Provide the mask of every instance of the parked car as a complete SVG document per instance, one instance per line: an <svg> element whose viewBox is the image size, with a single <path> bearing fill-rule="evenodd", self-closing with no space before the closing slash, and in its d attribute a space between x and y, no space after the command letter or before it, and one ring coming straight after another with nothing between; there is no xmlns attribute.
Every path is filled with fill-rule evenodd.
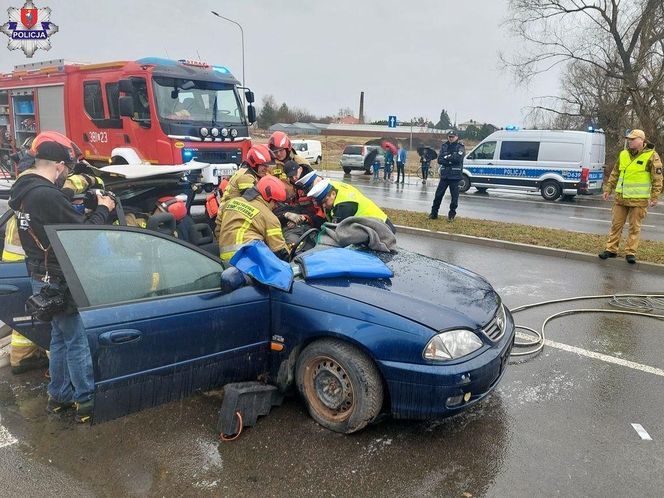
<svg viewBox="0 0 664 498"><path fill-rule="evenodd" d="M340 164L345 174L349 174L354 170L359 170L363 171L367 174L371 174L371 168L367 169L364 164L365 157L373 150L378 149L379 153L377 157L382 166L384 160L383 155L379 152L382 151L381 146L367 145L347 145L343 152L340 160Z"/></svg>
<svg viewBox="0 0 664 498"><path fill-rule="evenodd" d="M99 422L234 382L262 379L286 391L296 386L313 418L325 428L344 433L360 430L383 413L405 419L431 419L453 415L477 403L496 387L506 368L515 333L512 317L491 285L480 275L447 263L405 251L394 254L376 254L370 251L345 249L344 256L328 266L334 273L313 279L298 262L291 262L292 284L286 291L251 280L231 289L219 285L225 274L238 270L225 267L218 257L205 249L157 231L121 226L47 226L47 233L83 321L92 353L96 389L94 421ZM30 293L25 263L0 263L0 319L45 348L49 346L49 325L25 316L24 303ZM144 178L124 179L125 192L120 194L125 208L156 194ZM187 181L173 173L150 180L173 194ZM387 268L392 277L366 277L365 263L352 265L360 257ZM319 248L300 256L315 255L324 262L332 250Z"/></svg>
<svg viewBox="0 0 664 498"><path fill-rule="evenodd" d="M465 156L463 177L459 187L461 192L466 192L472 185L482 192L494 187L535 191L539 191L544 199L553 201L562 196L568 200L579 194L585 195L601 193L604 173L605 153L605 135L599 131L521 130L501 130L490 135Z"/></svg>
<svg viewBox="0 0 664 498"><path fill-rule="evenodd" d="M320 164L322 160L322 146L320 141L316 140L292 140L291 144L293 148L297 153L300 156L304 157L311 164Z"/></svg>

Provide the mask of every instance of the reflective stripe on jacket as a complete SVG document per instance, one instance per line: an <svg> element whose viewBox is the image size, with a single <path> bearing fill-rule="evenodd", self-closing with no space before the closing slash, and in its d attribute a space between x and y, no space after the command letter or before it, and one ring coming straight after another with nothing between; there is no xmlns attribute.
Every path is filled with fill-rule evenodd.
<svg viewBox="0 0 664 498"><path fill-rule="evenodd" d="M636 158L632 158L628 150L621 151L619 158L619 165L620 175L616 187L616 192L621 194L624 199L650 199L652 183L651 176L648 166L650 160L654 153L653 149L640 153Z"/></svg>
<svg viewBox="0 0 664 498"><path fill-rule="evenodd" d="M267 203L262 197L259 196L251 200L241 197L237 197L228 202L223 211L219 238L220 256L223 261L229 261L238 249L244 244L253 240L263 240L274 253L287 249L279 220L274 214Z"/></svg>
<svg viewBox="0 0 664 498"><path fill-rule="evenodd" d="M4 242L4 246L2 254L2 261L7 262L13 262L25 260L25 253L21 245L20 239L17 227L17 221L15 216L12 216L7 222Z"/></svg>
<svg viewBox="0 0 664 498"><path fill-rule="evenodd" d="M333 185L337 190L336 196L332 210L332 220L335 216L335 209L337 205L348 202L357 203L357 210L354 216L363 217L371 217L379 219L384 222L387 220L387 215L371 200L362 194L359 190L352 186L339 182L334 182Z"/></svg>

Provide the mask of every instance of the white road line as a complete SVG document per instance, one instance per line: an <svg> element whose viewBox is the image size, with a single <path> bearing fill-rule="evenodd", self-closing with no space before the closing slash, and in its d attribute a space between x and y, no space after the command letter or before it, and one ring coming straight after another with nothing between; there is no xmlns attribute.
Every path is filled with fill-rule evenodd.
<svg viewBox="0 0 664 498"><path fill-rule="evenodd" d="M0 448L10 446L17 443L19 441L11 435L11 434L4 426L0 425Z"/></svg>
<svg viewBox="0 0 664 498"><path fill-rule="evenodd" d="M585 221L594 221L610 224L613 222L610 220L606 220L587 218L570 216L569 219L575 219ZM644 224L640 226L643 227L656 228L656 226Z"/></svg>
<svg viewBox="0 0 664 498"><path fill-rule="evenodd" d="M634 428L641 438L643 440L652 440L651 436L648 433L643 427L641 424L639 424L631 423L632 427Z"/></svg>
<svg viewBox="0 0 664 498"><path fill-rule="evenodd" d="M647 373L659 376L664 377L664 370L659 368L641 364L620 358L618 358L608 355L557 342L545 338L544 343L547 346L573 353L590 358L622 366ZM532 335L530 335L518 332L517 337L524 339L532 339Z"/></svg>

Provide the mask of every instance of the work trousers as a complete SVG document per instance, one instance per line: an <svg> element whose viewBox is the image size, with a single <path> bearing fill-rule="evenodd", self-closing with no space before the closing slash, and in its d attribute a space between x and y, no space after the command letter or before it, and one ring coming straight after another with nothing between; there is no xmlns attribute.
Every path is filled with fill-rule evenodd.
<svg viewBox="0 0 664 498"><path fill-rule="evenodd" d="M625 206L614 203L612 213L612 224L605 249L610 252L617 253L624 225L629 220L629 226L625 249L626 255L636 255L640 237L641 225L647 214L647 208L640 206Z"/></svg>
<svg viewBox="0 0 664 498"><path fill-rule="evenodd" d="M51 323L50 362L49 366L50 380L48 387L48 393L51 398L60 403L76 402L83 403L91 400L95 389L91 353L85 331L80 315L76 313L70 314L60 313L55 315ZM38 293L45 283L34 279L31 281L34 294Z"/></svg>
<svg viewBox="0 0 664 498"><path fill-rule="evenodd" d="M399 181L400 176L403 184L405 181L405 163L401 162L396 162L397 168L397 176L396 180L397 184Z"/></svg>
<svg viewBox="0 0 664 498"><path fill-rule="evenodd" d="M454 218L456 215L456 210L458 206L459 192L459 184L460 180L456 179L452 179L440 178L440 180L435 193L433 204L431 210L431 214L437 215L444 195L448 187L451 195L451 199L448 216L450 218Z"/></svg>
<svg viewBox="0 0 664 498"><path fill-rule="evenodd" d="M385 162L384 167L384 180L391 180L392 164L391 162Z"/></svg>

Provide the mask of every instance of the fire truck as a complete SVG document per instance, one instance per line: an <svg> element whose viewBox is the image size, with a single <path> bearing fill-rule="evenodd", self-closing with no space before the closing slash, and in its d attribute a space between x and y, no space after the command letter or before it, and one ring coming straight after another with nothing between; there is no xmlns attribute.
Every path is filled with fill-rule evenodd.
<svg viewBox="0 0 664 498"><path fill-rule="evenodd" d="M181 164L193 159L221 166L212 173L216 176L224 175L242 161L251 145L248 126L255 121L254 94L237 80L226 67L195 61L149 57L133 61L121 61L93 64L68 63L60 60L16 66L13 72L0 75L0 155L6 171L15 174L15 157L21 146L42 130L53 130L66 134L80 146L87 160L96 165L121 164ZM248 103L245 113L244 100Z"/></svg>

